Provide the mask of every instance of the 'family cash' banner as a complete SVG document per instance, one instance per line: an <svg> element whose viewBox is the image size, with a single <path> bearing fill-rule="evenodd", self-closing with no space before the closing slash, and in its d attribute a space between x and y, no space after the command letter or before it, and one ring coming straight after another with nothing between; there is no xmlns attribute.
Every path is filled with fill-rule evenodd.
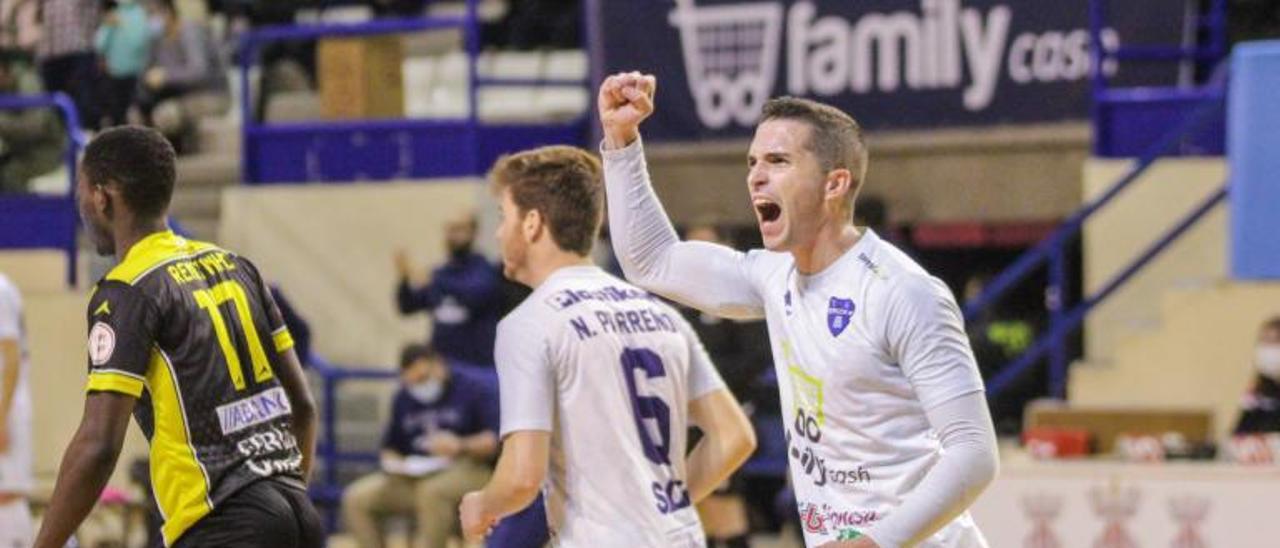
<svg viewBox="0 0 1280 548"><path fill-rule="evenodd" d="M655 73L659 80L658 111L644 129L651 139L678 140L748 135L766 98L781 95L805 96L837 105L871 128L918 128L1044 122L1088 117L1090 63L1087 0L799 0L597 0L601 29L599 46L605 73L632 70ZM1112 3L1101 39L1107 44L1175 45L1181 42L1186 15L1181 0L1127 0ZM1175 83L1179 68L1172 64L1109 63L1102 68L1120 85Z"/></svg>

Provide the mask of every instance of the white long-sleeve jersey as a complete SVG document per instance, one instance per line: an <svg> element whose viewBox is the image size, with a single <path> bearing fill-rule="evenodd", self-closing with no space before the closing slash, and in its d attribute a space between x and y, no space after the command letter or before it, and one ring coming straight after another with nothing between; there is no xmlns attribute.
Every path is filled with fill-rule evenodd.
<svg viewBox="0 0 1280 548"><path fill-rule="evenodd" d="M639 140L623 149L603 151L610 227L615 252L630 282L703 311L734 318L767 319L787 433L790 472L808 546L869 535L882 547L915 546L962 548L987 546L966 510L996 472L995 439L980 376L964 330L960 312L948 288L904 254L869 230L838 260L815 275L800 274L790 254L756 250L744 253L709 243L679 241L650 184L641 144Z"/></svg>

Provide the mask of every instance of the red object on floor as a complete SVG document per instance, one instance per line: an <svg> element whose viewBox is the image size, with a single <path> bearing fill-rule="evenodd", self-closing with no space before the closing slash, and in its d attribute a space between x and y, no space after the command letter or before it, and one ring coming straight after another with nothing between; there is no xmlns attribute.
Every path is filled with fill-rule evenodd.
<svg viewBox="0 0 1280 548"><path fill-rule="evenodd" d="M1041 459L1070 458L1087 456L1090 452L1090 435L1087 430L1079 429L1047 428L1041 427L1024 430L1023 443L1034 457Z"/></svg>

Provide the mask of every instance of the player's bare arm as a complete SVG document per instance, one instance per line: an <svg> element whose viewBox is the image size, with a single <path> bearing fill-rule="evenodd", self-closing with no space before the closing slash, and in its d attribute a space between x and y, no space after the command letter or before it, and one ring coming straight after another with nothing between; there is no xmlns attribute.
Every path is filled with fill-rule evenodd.
<svg viewBox="0 0 1280 548"><path fill-rule="evenodd" d="M549 458L551 433L544 431L517 431L505 438L501 455L489 483L481 490L468 493L461 502L459 513L464 537L470 542L479 541L487 535L500 519L524 509L535 500L546 476Z"/></svg>
<svg viewBox="0 0 1280 548"><path fill-rule="evenodd" d="M0 340L0 455L6 454L9 449L9 443L8 420L18 382L20 361L21 356L17 339L7 338Z"/></svg>
<svg viewBox="0 0 1280 548"><path fill-rule="evenodd" d="M87 396L81 424L65 452L48 511L44 515L41 529L35 544L36 548L61 548L92 509L115 468L136 398L115 392L91 392Z"/></svg>
<svg viewBox="0 0 1280 548"><path fill-rule="evenodd" d="M301 465L303 477L309 479L314 460L317 417L316 407L305 378L299 358L293 348L288 348L280 354L282 365L278 373L279 380L286 393L292 408L291 426L293 434L297 441L302 455Z"/></svg>
<svg viewBox="0 0 1280 548"><path fill-rule="evenodd" d="M734 396L726 389L719 389L690 402L690 420L705 434L687 457L688 483L690 496L696 504L709 495L739 467L743 464L756 448L756 439L752 426Z"/></svg>

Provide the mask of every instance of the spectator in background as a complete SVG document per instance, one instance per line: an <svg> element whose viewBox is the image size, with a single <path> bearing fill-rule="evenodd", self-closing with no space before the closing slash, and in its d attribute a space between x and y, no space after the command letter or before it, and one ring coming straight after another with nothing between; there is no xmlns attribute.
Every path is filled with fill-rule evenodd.
<svg viewBox="0 0 1280 548"><path fill-rule="evenodd" d="M721 374L727 387L742 404L749 417L754 414L754 403L762 392L757 381L765 371L772 367L768 334L763 321L740 322L721 318L688 307L676 305L693 327ZM750 527L746 501L744 497L745 481L739 470L711 495L698 504L698 510L707 538L708 548L744 548L749 546ZM688 226L686 240L731 245L724 229L709 221L704 220Z"/></svg>
<svg viewBox="0 0 1280 548"><path fill-rule="evenodd" d="M99 0L40 0L40 16L42 24L42 34L36 50L41 78L45 89L49 92L62 92L71 97L77 108L81 124L89 128L95 128L99 111L94 95L97 73L93 39L100 17Z"/></svg>
<svg viewBox="0 0 1280 548"><path fill-rule="evenodd" d="M225 113L230 105L229 89L222 57L207 28L198 22L180 20L172 0L157 0L154 13L163 23L153 37L148 66L143 76L138 104L146 124L154 127L172 141L180 152L192 149L191 138L195 136L196 121L201 117Z"/></svg>
<svg viewBox="0 0 1280 548"><path fill-rule="evenodd" d="M0 273L0 546L30 546L34 541L35 533L27 499L34 486L33 476L31 399L28 390L29 367L22 321L22 305L20 293L7 277Z"/></svg>
<svg viewBox="0 0 1280 548"><path fill-rule="evenodd" d="M95 49L102 57L104 73L102 90L104 110L103 115L108 126L127 124L126 114L133 102L139 79L149 60L151 37L146 9L137 0L112 0L95 35Z"/></svg>
<svg viewBox="0 0 1280 548"><path fill-rule="evenodd" d="M1238 435L1270 433L1280 433L1280 316L1270 318L1264 323L1259 332L1255 348L1253 363L1256 373L1252 388L1243 398L1241 412L1234 433Z"/></svg>
<svg viewBox="0 0 1280 548"><path fill-rule="evenodd" d="M31 179L58 169L62 164L66 138L62 123L57 112L48 108L33 108L20 110L0 110L0 193L27 192ZM41 90L38 80L19 51L0 51L0 94L39 94Z"/></svg>
<svg viewBox="0 0 1280 548"><path fill-rule="evenodd" d="M404 249L397 252L393 260L398 275L397 302L402 315L424 310L429 312L432 322L431 343L445 358L473 365L492 366L494 341L497 323L504 300L499 270L483 256L472 250L478 226L474 215L469 213L449 221L445 228L445 242L449 258L424 280L414 280L413 268Z"/></svg>
<svg viewBox="0 0 1280 548"><path fill-rule="evenodd" d="M401 386L394 397L390 421L383 438L382 459L383 471L366 476L352 483L343 494L342 511L347 528L361 548L381 548L384 544L378 519L389 514L413 514L416 519L415 547L443 547L458 521L457 510L463 494L484 485L491 473L491 463L498 450L497 387L465 371L452 368L428 345L414 344L405 348L401 357Z"/></svg>

